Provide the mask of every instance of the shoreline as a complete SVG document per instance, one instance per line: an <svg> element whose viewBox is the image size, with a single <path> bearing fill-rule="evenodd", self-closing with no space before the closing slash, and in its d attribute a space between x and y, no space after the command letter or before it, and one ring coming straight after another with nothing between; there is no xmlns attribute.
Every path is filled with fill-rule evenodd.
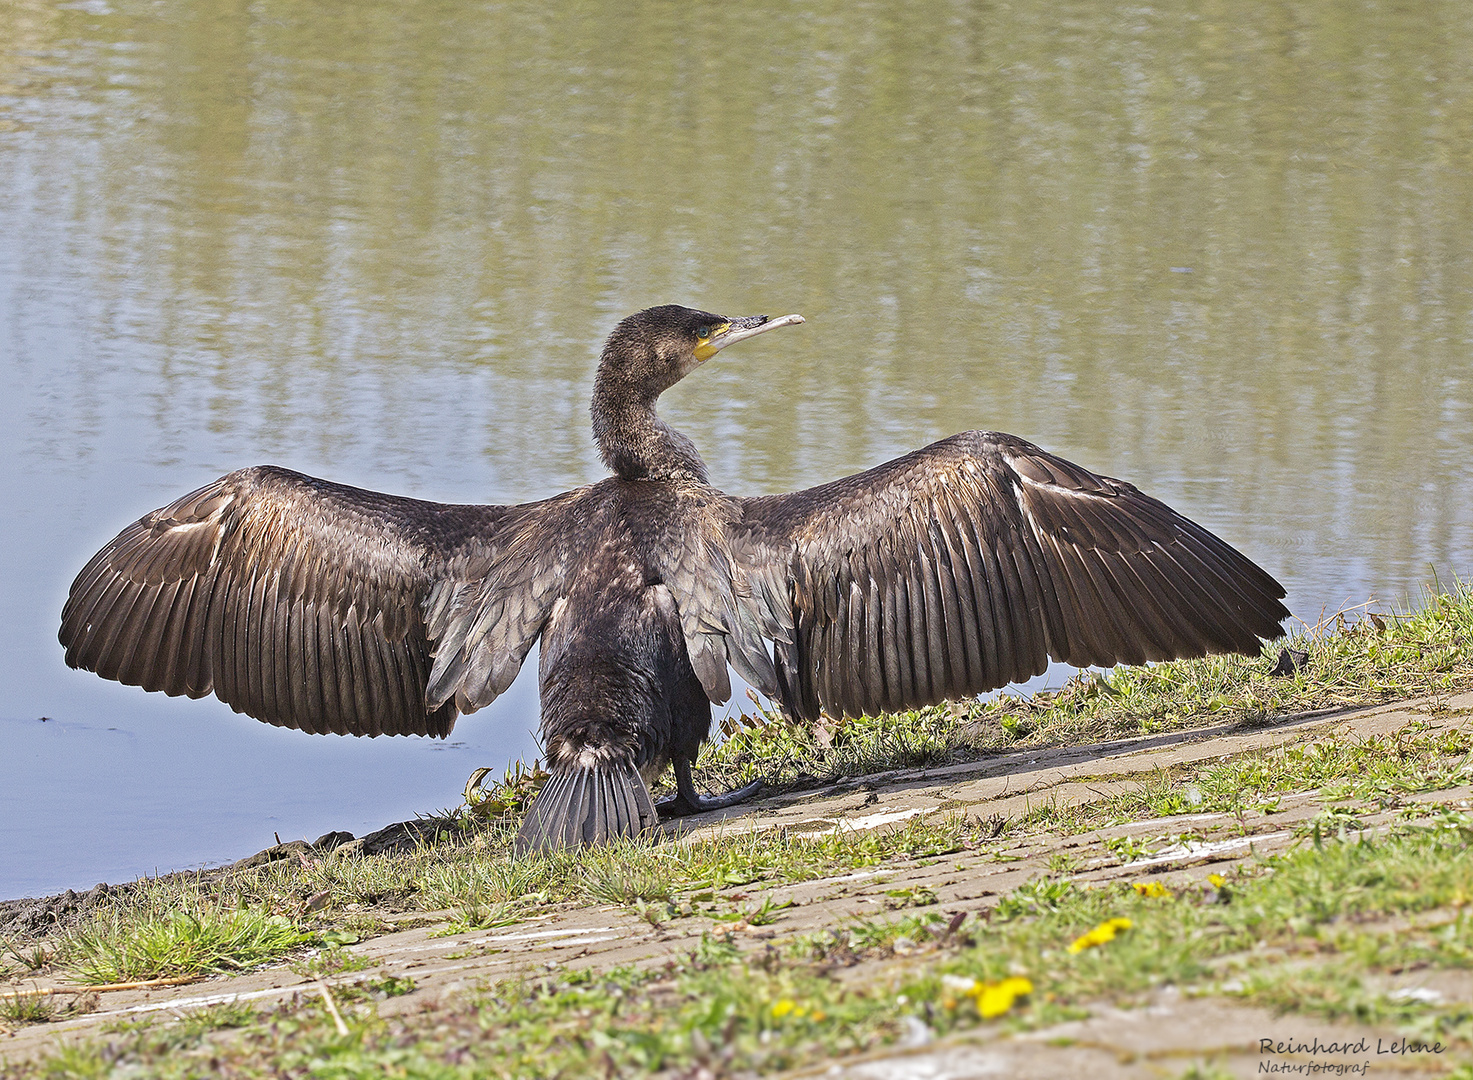
<svg viewBox="0 0 1473 1080"><path fill-rule="evenodd" d="M661 826L659 834L607 848L513 858L510 838L539 778L515 769L455 816L391 825L381 847L340 835L278 845L231 865L77 894L68 926L13 943L0 989L0 1058L28 1079L61 1053L135 1062L149 1074L185 1076L204 1057L249 1076L284 1055L356 1055L364 1061L464 1061L447 1075L581 1074L609 1059L630 1076L821 1068L839 1055L843 1077L900 1051L946 1061L1003 1055L1013 1076L1098 1075L1100 1046L1120 1060L1194 1059L1193 1031L1220 1030L1229 1074L1251 1074L1259 1035L1346 1031L1375 1040L1434 1030L1473 1054L1473 981L1450 938L1473 891L1473 592L1464 586L1407 615L1333 623L1253 657L1214 657L1081 677L1052 694L794 729L769 716L734 721L698 764L698 784L714 791L766 774L779 790L752 803ZM589 1008L612 1040L587 1041ZM1409 1075L1434 1074L1432 1058L1416 1058ZM1280 647L1305 654L1281 674Z"/></svg>
<svg viewBox="0 0 1473 1080"><path fill-rule="evenodd" d="M1152 778L1177 773L1184 793L1220 764L1397 740L1459 737L1473 747L1473 690L1458 694L1280 719L1253 727L1233 722L1163 734L1140 734L1089 746L1020 751L960 764L896 769L761 800L755 808L706 814L666 839L685 845L729 843L739 835L782 837L785 844L833 841L879 845L870 870L841 867L755 883L729 882L709 894L687 891L662 902L615 890L525 913L483 911L478 925L452 909L377 911L377 930L334 945L319 942L270 965L184 984L93 994L85 1011L20 1028L0 1040L0 1059L17 1064L122 1021L151 1025L196 1010L246 1009L263 1019L324 1009L319 984L344 1001L354 1024L394 1025L471 1006L477 987L548 971L599 973L622 968L653 973L720 943L738 956L762 956L845 926L893 927L840 965L841 985L893 984L901 969L920 969L966 953L964 935L980 946L999 918L1042 880L1058 880L1063 863L1078 895L1174 896L1200 905L1211 874L1228 890L1253 888L1264 861L1303 850L1305 830L1326 818L1324 791L1290 791L1234 814L1216 811L1208 794L1194 812L1121 817L1108 810L1144 796L1160 799ZM1233 1061L1247 1054L1248 1032L1351 1031L1368 1038L1397 1039L1395 1025L1341 1021L1328 1028L1311 1016L1273 1017L1251 999L1239 1006L1219 988L1205 999L1109 994L1077 1016L1035 1002L1018 1008L1021 1028L993 1032L988 1051L1011 1054L1020 1076L1042 1076L1087 1052L1059 1047L1039 1057L1030 1030L1059 1040L1061 1031L1090 1030L1097 1044L1119 1048L1127 1034L1162 1051L1188 1052L1193 1024L1222 1023L1238 1035ZM1446 807L1467 817L1473 790L1465 783L1428 792L1358 819L1359 836L1391 839L1413 805L1432 813ZM275 876L295 864L310 845L297 841L250 866L216 871L221 877ZM963 1021L948 1039L935 1019L927 1021L934 1055L967 1057L980 1030ZM1176 1018L1154 1033L1123 1019L1101 1028L1106 1003L1130 1017L1138 1007ZM420 846L418 853L473 849L476 841L442 835L442 846ZM354 905L331 905L323 911L339 927L353 922ZM889 1036L872 1044L878 1061L905 1026L894 1016ZM360 864L406 857L387 852L335 861ZM1163 848L1160 836L1189 827L1193 837ZM35 988L66 986L55 976L29 980ZM988 835L1001 818L1014 824Z"/></svg>

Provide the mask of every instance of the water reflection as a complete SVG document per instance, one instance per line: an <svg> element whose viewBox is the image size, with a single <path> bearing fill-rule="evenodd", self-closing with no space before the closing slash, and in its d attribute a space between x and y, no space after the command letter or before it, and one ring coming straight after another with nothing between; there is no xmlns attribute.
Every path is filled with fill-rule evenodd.
<svg viewBox="0 0 1473 1080"><path fill-rule="evenodd" d="M0 346L7 516L0 716L88 723L102 710L190 736L226 725L262 763L254 795L231 804L243 830L280 805L270 764L334 744L271 734L206 703L177 706L64 671L53 633L66 583L91 551L137 514L234 467L266 460L381 489L463 501L531 500L601 475L587 432L586 397L600 339L621 314L675 300L733 313L802 310L810 322L778 344L723 359L667 396L666 415L699 443L721 485L746 494L814 484L966 427L1007 429L1162 496L1229 537L1282 578L1300 615L1371 596L1399 600L1429 575L1473 568L1473 372L1469 237L1473 235L1473 14L1457 3L1171 7L1085 3L770 4L733 17L716 5L527 4L89 3L0 0ZM457 764L402 797L420 808L448 802L466 772ZM516 740L473 717L477 753L502 754ZM97 875L58 863L23 880L90 885ZM332 829L343 786L302 815ZM156 836L128 866L177 865ZM420 752L400 743L379 765L389 775ZM42 796L10 787L11 820Z"/></svg>

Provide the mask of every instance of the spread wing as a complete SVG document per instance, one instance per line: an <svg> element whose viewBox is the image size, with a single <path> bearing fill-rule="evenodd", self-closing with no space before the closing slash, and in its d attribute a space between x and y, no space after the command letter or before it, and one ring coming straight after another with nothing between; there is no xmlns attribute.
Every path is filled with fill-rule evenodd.
<svg viewBox="0 0 1473 1080"><path fill-rule="evenodd" d="M230 474L133 523L96 555L75 579L63 611L60 635L68 664L144 689L199 698L212 691L232 708L278 726L344 734L448 734L457 716L495 697L484 685L463 693L465 680L493 669L503 690L544 624L558 567L555 550L537 567L521 563L502 585L516 592L537 580L546 603L500 604L497 617L486 621L466 597L498 603L499 537L527 532L525 523L545 512L546 503L515 507L446 505L374 493L267 466ZM479 658L448 693L428 700L435 641L455 639L459 654Z"/></svg>
<svg viewBox="0 0 1473 1080"><path fill-rule="evenodd" d="M1127 483L1099 476L1010 435L968 431L860 474L797 493L744 500L742 517L733 527L733 548L747 569L751 606L776 644L778 694L792 712L804 718L898 710L979 693L1042 673L1050 657L1078 666L1141 662L1227 651L1253 652L1281 630L1284 590L1271 576L1215 535Z"/></svg>

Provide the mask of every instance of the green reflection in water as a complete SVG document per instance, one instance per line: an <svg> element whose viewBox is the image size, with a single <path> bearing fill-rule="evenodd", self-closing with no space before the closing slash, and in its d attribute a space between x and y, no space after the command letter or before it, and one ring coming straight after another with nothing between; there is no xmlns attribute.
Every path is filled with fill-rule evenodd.
<svg viewBox="0 0 1473 1080"><path fill-rule="evenodd" d="M802 311L810 323L714 365L667 397L666 415L698 441L724 486L747 493L816 483L965 427L1008 429L1197 512L1317 603L1401 593L1437 565L1472 570L1473 330L1469 246L1473 236L1473 9L1462 3L1142 3L674 4L131 2L56 7L38 0L0 0L0 183L13 194L0 225L12 238L9 326L35 453L89 468L124 406L149 429L132 451L162 467L196 460L305 459L368 477L388 465L427 484L453 460L487 481L461 497L532 498L598 476L584 409L599 340L622 313L673 300L733 313Z"/></svg>

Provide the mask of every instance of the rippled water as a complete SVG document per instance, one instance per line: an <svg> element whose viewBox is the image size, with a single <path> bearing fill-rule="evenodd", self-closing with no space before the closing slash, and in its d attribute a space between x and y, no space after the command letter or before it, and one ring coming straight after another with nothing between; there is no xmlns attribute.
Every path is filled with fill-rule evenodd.
<svg viewBox="0 0 1473 1080"><path fill-rule="evenodd" d="M656 302L683 302L732 314L802 311L809 323L734 349L665 397L665 414L701 445L717 483L742 494L793 488L854 471L958 429L1006 429L1155 493L1233 541L1283 580L1300 617L1369 599L1401 601L1436 573L1473 573L1473 67L1473 8L1457 3L1245 4L986 3L714 5L363 3L0 2L0 437L5 526L0 542L0 897L237 857L282 837L370 827L454 802L470 768L534 752L535 686L526 678L493 710L462 720L452 743L321 738L267 728L212 702L172 701L66 670L54 634L67 584L93 550L138 515L232 468L267 461L379 489L457 501L531 500L602 475L587 429L586 398L600 340L621 315Z"/></svg>

